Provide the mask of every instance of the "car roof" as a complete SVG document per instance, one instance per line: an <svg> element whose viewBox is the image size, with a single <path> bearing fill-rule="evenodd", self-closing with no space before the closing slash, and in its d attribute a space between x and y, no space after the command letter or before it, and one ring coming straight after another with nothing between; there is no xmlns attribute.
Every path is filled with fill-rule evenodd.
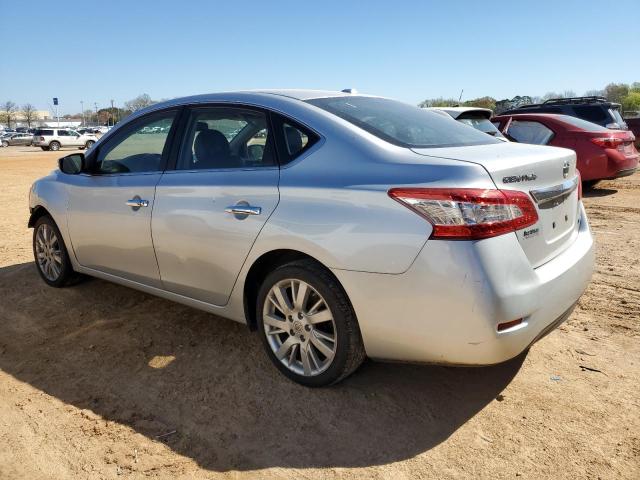
<svg viewBox="0 0 640 480"><path fill-rule="evenodd" d="M486 108L465 106L463 107L430 107L431 109L444 111L450 115L456 120L461 114L469 112L477 112L482 113L489 120L493 114L492 110Z"/></svg>

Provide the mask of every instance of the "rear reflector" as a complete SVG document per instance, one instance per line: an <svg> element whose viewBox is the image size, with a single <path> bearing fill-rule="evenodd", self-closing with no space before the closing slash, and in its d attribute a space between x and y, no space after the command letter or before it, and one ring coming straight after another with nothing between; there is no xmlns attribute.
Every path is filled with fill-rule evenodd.
<svg viewBox="0 0 640 480"><path fill-rule="evenodd" d="M433 188L395 188L388 192L389 196L429 221L433 226L432 239L444 239L474 240L492 237L515 231L535 224L538 220L537 211L529 196L525 192L510 190L485 189Z"/></svg>
<svg viewBox="0 0 640 480"><path fill-rule="evenodd" d="M497 331L500 332L511 328L521 324L522 322L522 318L514 320L507 322L498 324L497 327Z"/></svg>

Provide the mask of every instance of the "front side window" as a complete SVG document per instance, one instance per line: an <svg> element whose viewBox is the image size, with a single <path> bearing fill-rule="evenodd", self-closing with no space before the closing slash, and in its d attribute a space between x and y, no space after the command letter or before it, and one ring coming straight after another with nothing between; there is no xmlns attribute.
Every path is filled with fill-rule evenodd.
<svg viewBox="0 0 640 480"><path fill-rule="evenodd" d="M59 130L58 132L58 136L69 136L69 132L65 130Z"/></svg>
<svg viewBox="0 0 640 480"><path fill-rule="evenodd" d="M335 97L312 99L307 102L331 113L392 144L410 148L425 148L480 145L501 142L479 131L451 121L441 115L427 109L423 109L389 99L372 97L352 96Z"/></svg>
<svg viewBox="0 0 640 480"><path fill-rule="evenodd" d="M269 167L276 165L276 159L273 151L268 122L266 114L259 111L229 107L215 107L211 108L193 110L186 131L185 138L181 149L177 169L192 170Z"/></svg>
<svg viewBox="0 0 640 480"><path fill-rule="evenodd" d="M155 114L135 122L132 127L127 129L112 139L98 151L97 172L103 174L126 173L138 173L159 171L163 169L162 159L168 136L176 115L174 111Z"/></svg>
<svg viewBox="0 0 640 480"><path fill-rule="evenodd" d="M554 132L541 123L533 121L513 120L506 132L511 139L519 143L535 144L540 145L547 145L552 139L554 135Z"/></svg>

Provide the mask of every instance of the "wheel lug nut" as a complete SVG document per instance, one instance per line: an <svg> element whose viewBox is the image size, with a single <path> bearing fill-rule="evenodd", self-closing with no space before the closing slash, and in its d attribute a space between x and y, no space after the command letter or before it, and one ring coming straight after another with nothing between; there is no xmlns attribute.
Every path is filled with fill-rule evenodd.
<svg viewBox="0 0 640 480"><path fill-rule="evenodd" d="M300 335L300 340L303 341L305 340L305 337L302 335Z"/></svg>
<svg viewBox="0 0 640 480"><path fill-rule="evenodd" d="M299 312L298 315L298 319L302 319L303 318L303 314Z"/></svg>
<svg viewBox="0 0 640 480"><path fill-rule="evenodd" d="M294 332L292 328L290 331L290 335L293 336L294 334Z"/></svg>
<svg viewBox="0 0 640 480"><path fill-rule="evenodd" d="M306 331L310 331L311 328L310 325L305 325L305 329Z"/></svg>
<svg viewBox="0 0 640 480"><path fill-rule="evenodd" d="M293 317L290 315L289 314L288 319L291 323L293 321Z"/></svg>

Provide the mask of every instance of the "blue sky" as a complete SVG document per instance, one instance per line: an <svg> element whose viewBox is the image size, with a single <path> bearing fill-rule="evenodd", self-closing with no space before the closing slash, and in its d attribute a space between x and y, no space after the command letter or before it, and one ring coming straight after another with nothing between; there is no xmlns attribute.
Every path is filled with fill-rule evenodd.
<svg viewBox="0 0 640 480"><path fill-rule="evenodd" d="M578 94L610 83L640 81L640 30L630 21L640 16L639 0L609 2L557 0L513 1L335 1L319 2L291 1L130 1L112 0L55 2L0 0L0 41L3 46L0 64L0 101L28 102L47 110L53 96L60 97L62 113L79 112L81 99L86 107L107 107L111 98L119 105L143 92L156 99L226 90L260 88L303 88L340 89L352 86L362 92L392 97L411 103L434 97L457 97L464 88L463 100L488 95L501 99L519 94L542 95L549 91L575 90Z"/></svg>

